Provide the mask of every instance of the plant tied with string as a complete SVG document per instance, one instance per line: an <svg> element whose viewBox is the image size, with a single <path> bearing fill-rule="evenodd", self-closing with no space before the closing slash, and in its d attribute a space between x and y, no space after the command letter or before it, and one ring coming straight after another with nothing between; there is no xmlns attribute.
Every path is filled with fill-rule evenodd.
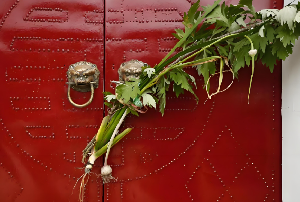
<svg viewBox="0 0 300 202"><path fill-rule="evenodd" d="M177 97L187 91L193 94L198 101L198 97L193 90L196 85L195 78L185 71L185 67L194 67L200 76L204 76L204 85L209 98L228 89L232 83L221 91L224 72L231 72L234 80L242 67L252 65L252 74L250 80L248 99L248 104L254 71L255 61L259 59L273 72L274 66L277 60L284 60L292 51L293 44L300 35L300 2L296 5L289 5L280 10L274 9L267 9L256 12L251 0L240 0L238 5L219 4L220 0L211 5L200 7L199 1L192 5L189 11L183 17L184 30L176 29L174 35L179 41L166 56L162 59L160 63L152 67L146 65L142 69L141 77L120 83L116 87L115 94L104 92L105 98L105 105L110 108L109 113L103 120L97 134L83 152L83 163L88 155L82 187L84 187L84 177L89 174L96 159L106 152L105 163L101 170L103 182L107 183L113 179L111 166L107 165L107 159L111 148L133 129L128 128L119 133L119 129L128 113L135 115L146 112L148 107L156 109L157 105L163 116L166 105L166 94L170 89L171 83L173 83L172 88ZM216 92L210 94L210 78L215 75L219 75L218 87ZM177 48L183 49L171 57Z"/></svg>

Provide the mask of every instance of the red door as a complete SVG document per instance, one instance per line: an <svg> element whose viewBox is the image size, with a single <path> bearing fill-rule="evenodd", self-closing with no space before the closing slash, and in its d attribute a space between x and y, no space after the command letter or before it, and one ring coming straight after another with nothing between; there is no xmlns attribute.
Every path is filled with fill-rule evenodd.
<svg viewBox="0 0 300 202"><path fill-rule="evenodd" d="M133 59L138 59L152 66L159 62L176 42L171 34L175 28L181 27L182 15L191 5L191 1L179 0L151 0L145 1L123 0L94 0L78 1L7 0L0 4L2 19L0 30L0 44L2 64L0 70L1 86L0 125L0 199L5 202L16 201L77 201L79 186L73 187L83 171L75 168L81 167L81 151L96 132L104 113L102 90L115 92L110 80L118 80L117 69L121 63ZM223 201L228 202L281 201L281 64L276 67L272 75L266 67L257 64L251 92L250 102L248 106L247 96L251 69L245 68L229 90L208 100L205 92L202 88L203 79L195 75L198 85L197 93L200 100L198 105L189 93L176 99L172 92L168 95L166 112L163 118L158 111L152 110L139 117L129 117L124 124L134 126L134 130L120 143L112 149L109 160L116 182L102 186L101 178L94 174L91 175L85 194L85 201L179 201ZM70 64L84 60L95 63L100 71L100 85L95 91L95 97L91 105L81 109L75 108L69 103L67 97L66 72ZM265 8L282 7L282 1L262 1L254 0L254 6L257 10ZM72 91L72 99L78 103L83 103L89 99L90 93L83 93ZM97 160L97 165L92 171L98 173L102 164L101 160ZM214 1L205 0L200 3L205 5ZM229 1L225 3L238 4L237 0ZM226 81L230 83L231 76L227 74Z"/></svg>

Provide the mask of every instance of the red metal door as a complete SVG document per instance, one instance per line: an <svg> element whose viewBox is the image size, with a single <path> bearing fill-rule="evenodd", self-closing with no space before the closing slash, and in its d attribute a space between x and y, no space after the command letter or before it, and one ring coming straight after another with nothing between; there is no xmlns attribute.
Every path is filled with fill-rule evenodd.
<svg viewBox="0 0 300 202"><path fill-rule="evenodd" d="M109 81L118 79L117 70L120 64L131 59L138 59L152 66L159 62L176 42L171 34L175 28L181 27L182 14L190 8L191 2L184 0L151 0L145 1L123 0L111 0L104 2L99 0L77 1L62 1L20 0L1 2L2 21L0 31L2 65L0 69L1 93L0 117L1 121L0 145L0 201L77 201L78 193L78 186L72 191L77 178L82 174L82 170L74 169L81 166L81 152L87 142L95 133L103 115L103 105L102 90L115 91ZM156 110L150 110L144 115L127 119L125 124L135 126L134 130L118 145L113 148L109 161L113 168L113 175L118 178L117 182L103 186L100 179L92 174L86 192L86 201L203 201L239 201L243 202L264 201L281 201L281 117L280 113L281 99L281 65L277 66L272 75L267 68L260 65L256 69L251 91L250 104L247 104L247 95L251 69L245 68L229 90L208 101L202 86L203 80L196 76L198 85L199 104L187 93L178 99L170 92L167 102L167 108L164 118ZM96 64L101 72L101 85L96 90L94 100L90 106L82 109L73 108L67 100L66 72L69 65L83 59ZM255 9L282 7L282 1L262 1L254 0ZM72 91L72 95L78 103L86 101L90 95ZM98 159L99 166L92 171L98 172L102 162ZM213 1L200 1L203 6ZM224 78L230 83L230 75ZM237 0L225 2L235 4Z"/></svg>
<svg viewBox="0 0 300 202"><path fill-rule="evenodd" d="M104 5L102 0L93 0L83 1L79 0L67 1L55 0L51 1L31 0L16 0L11 1L1 1L2 21L0 29L1 45L1 114L0 179L0 201L78 201L78 185L72 195L72 190L77 178L81 175L82 171L75 167L81 167L81 151L96 132L103 115L103 101L102 97L103 83L103 72L104 50L103 33ZM66 72L70 64L86 60L97 65L100 71L100 86L95 91L94 101L88 107L80 109L72 106L67 98ZM87 192L87 198L102 199L102 183L93 176ZM82 93L71 91L73 100L78 103L83 103L88 100L90 93Z"/></svg>

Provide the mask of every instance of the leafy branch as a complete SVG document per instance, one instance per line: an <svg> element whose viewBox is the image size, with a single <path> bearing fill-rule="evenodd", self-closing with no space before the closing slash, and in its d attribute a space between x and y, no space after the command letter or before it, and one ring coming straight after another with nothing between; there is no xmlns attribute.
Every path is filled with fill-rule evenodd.
<svg viewBox="0 0 300 202"><path fill-rule="evenodd" d="M240 0L238 5L226 5L225 3L219 4L221 0L217 0L212 6L202 6L202 11L199 10L200 5L198 0L183 17L184 30L176 29L174 35L179 41L161 61L161 62L152 68L148 66L143 68L143 72L138 79L133 79L117 86L115 94L105 92L105 105L111 108L108 116L104 118L98 133L90 145L84 151L85 156L92 146L93 152L88 161L86 168L86 173L90 171L95 160L127 134L131 131L131 127L117 135L117 131L127 114L131 113L138 116L139 113L145 113L148 107L159 108L163 116L166 105L166 94L169 90L171 85L177 97L185 91L188 91L194 95L196 100L199 100L193 89L197 88L195 78L186 72L184 68L190 66L195 67L199 75L204 77L204 86L207 92L209 98L218 93L222 92L221 87L223 79L223 73L229 71L233 73L233 78L238 76L239 71L242 67L249 66L252 62L252 74L250 80L248 99L249 99L254 70L255 61L260 59L272 72L277 60L284 60L292 51L293 45L300 35L300 2L296 5L289 5L280 10L274 9L267 9L256 12L252 4L252 0ZM210 94L209 84L210 78L215 75L219 75L219 85L216 92ZM171 57L175 50L181 46L182 50ZM111 173L111 168L105 165L106 173ZM229 70L225 70L226 65ZM200 22L202 24L199 29ZM225 90L229 88L230 84Z"/></svg>

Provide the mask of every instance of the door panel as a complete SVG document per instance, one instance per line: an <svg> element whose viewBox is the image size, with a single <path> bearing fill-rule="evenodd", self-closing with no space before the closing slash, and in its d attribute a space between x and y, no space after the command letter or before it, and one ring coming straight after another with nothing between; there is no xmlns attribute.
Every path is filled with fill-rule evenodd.
<svg viewBox="0 0 300 202"><path fill-rule="evenodd" d="M273 74L261 64L257 64L251 91L250 104L248 105L247 96L251 72L250 68L244 68L229 90L208 100L203 88L203 81L193 70L189 70L197 79L198 88L196 92L200 100L198 105L194 99L192 94L186 93L178 98L172 93L168 95L166 111L163 117L158 111L150 110L138 118L132 116L126 120L125 126L133 126L134 130L127 136L125 140L112 150L108 163L113 165L113 175L118 178L117 183L105 185L104 192L105 201L162 201L241 201L245 202L262 201L281 201L281 117L280 113L281 99L281 66L277 65ZM110 0L106 2L106 22L105 27L106 37L105 44L106 50L105 54L106 62L105 89L114 93L114 86L109 81L118 79L117 69L121 63L133 59L137 59L147 63L152 67L160 61L175 44L176 40L171 34L175 28L183 27L181 23L183 14L191 6L190 1L179 0L173 1L157 1ZM282 2L262 1L254 1L255 9L272 8L282 4ZM231 81L232 75L225 75L224 89ZM212 78L212 89L217 86L218 78ZM214 1L201 1L203 6ZM226 3L237 4L239 1L226 1Z"/></svg>
<svg viewBox="0 0 300 202"><path fill-rule="evenodd" d="M114 92L114 86L109 81L118 79L117 69L122 62L136 58L153 66L163 58L176 42L171 34L175 28L182 27L181 23L183 14L191 6L191 1L182 0L146 1L122 0L110 0L105 2L105 7L102 0L73 1L9 0L0 3L0 44L2 64L0 70L1 85L0 126L0 201L77 201L79 186L73 187L83 171L75 168L81 167L81 151L96 132L104 113L102 90ZM113 148L109 158L117 182L102 186L100 178L92 173L86 190L85 201L165 201L240 201L244 202L263 201L281 201L281 64L277 65L272 75L262 64L257 63L248 106L247 94L250 78L250 68L244 68L229 90L208 100L203 88L203 81L192 69L188 70L197 77L199 103L188 93L177 98L172 93L168 93L167 108L163 118L159 112L152 109L138 118L131 116L125 122L124 126L134 126L134 130L121 142ZM95 96L91 105L82 109L74 108L67 100L66 72L69 65L83 60L96 64L101 72L99 86L95 91ZM262 1L254 0L255 9L282 7L282 1ZM89 99L90 94L71 91L73 100L82 104ZM100 158L92 172L98 173L103 162ZM224 87L231 82L231 75L225 75ZM216 87L218 78L212 78L212 89ZM214 1L207 0L200 3L205 5ZM237 4L238 0L229 1L225 3ZM105 72L104 69L104 49L105 51Z"/></svg>
<svg viewBox="0 0 300 202"><path fill-rule="evenodd" d="M0 180L0 195L1 201L77 201L79 186L75 187L72 195L72 190L77 178L82 174L82 170L75 168L84 166L81 162L81 151L96 132L103 115L103 64L104 58L103 29L104 5L102 0L78 1L48 1L34 0L18 1L10 1L8 8L4 2L6 8L3 13L9 12L0 30L1 44L1 54L2 64L0 69L1 85L1 95L0 118L1 122L0 149ZM71 64L85 60L96 64L100 72L100 85L95 91L95 96L93 101L88 107L80 109L72 106L67 99L67 81L66 72ZM86 196L86 201L90 197L102 199L102 184L93 174L90 179ZM90 93L82 93L71 90L72 99L79 104L86 102L90 97Z"/></svg>

